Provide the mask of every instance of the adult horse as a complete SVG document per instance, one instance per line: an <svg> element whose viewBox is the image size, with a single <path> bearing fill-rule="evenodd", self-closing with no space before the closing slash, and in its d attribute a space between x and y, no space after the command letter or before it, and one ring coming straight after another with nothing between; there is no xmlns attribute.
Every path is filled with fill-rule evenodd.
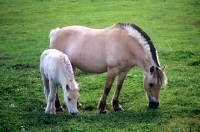
<svg viewBox="0 0 200 132"><path fill-rule="evenodd" d="M144 88L147 94L149 101L149 107L159 107L159 91L161 87L167 83L167 79L164 73L165 66L160 68L157 52L149 36L140 28L134 24L130 24L118 23L104 29L95 29L79 26L71 26L60 28L53 29L50 33L50 48L59 50L67 54L72 64L74 72L76 67L85 72L92 73L100 73L107 72L105 85L103 94L99 102L98 106L98 110L102 113L106 113L106 99L109 92L112 86L114 80L117 75L118 77L116 90L112 99L112 105L115 111L119 111L123 109L119 103L119 96L122 85L127 74L134 66L140 67L144 74Z"/></svg>

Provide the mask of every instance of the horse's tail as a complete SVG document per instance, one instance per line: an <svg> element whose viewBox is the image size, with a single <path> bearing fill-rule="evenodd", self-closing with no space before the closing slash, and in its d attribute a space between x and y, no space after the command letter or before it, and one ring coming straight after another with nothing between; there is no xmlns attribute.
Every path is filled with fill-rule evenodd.
<svg viewBox="0 0 200 132"><path fill-rule="evenodd" d="M61 29L59 28L55 28L57 29L53 29L50 31L49 38L50 38L59 30Z"/></svg>
<svg viewBox="0 0 200 132"><path fill-rule="evenodd" d="M68 58L69 57L63 56L62 59L62 63L64 70L65 73L69 81L69 85L71 86L72 84L73 86L69 88L73 88L78 89L78 85L75 80L74 77L74 73L70 62Z"/></svg>

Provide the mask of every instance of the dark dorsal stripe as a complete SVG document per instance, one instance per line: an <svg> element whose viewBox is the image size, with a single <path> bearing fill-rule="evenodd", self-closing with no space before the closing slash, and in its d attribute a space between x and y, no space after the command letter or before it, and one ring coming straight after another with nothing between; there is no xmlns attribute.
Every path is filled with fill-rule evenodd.
<svg viewBox="0 0 200 132"><path fill-rule="evenodd" d="M145 32L139 27L134 24L122 23L118 23L118 25L123 26L128 26L126 25L130 26L139 32L144 38L147 42L148 46L149 44L151 54L152 56L152 58L155 63L157 67L160 67L160 65L157 59L156 49L155 48L153 44L153 43L150 38L147 34L146 32Z"/></svg>

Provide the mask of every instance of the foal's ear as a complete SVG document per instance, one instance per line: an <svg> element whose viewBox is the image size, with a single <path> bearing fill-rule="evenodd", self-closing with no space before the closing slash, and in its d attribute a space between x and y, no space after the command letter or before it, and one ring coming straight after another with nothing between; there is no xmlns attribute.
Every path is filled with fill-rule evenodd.
<svg viewBox="0 0 200 132"><path fill-rule="evenodd" d="M153 73L154 71L154 67L153 65L150 69L150 73Z"/></svg>
<svg viewBox="0 0 200 132"><path fill-rule="evenodd" d="M168 65L165 65L161 67L161 69L164 73L164 71L167 66Z"/></svg>
<svg viewBox="0 0 200 132"><path fill-rule="evenodd" d="M67 83L66 88L67 91L70 90L69 85Z"/></svg>

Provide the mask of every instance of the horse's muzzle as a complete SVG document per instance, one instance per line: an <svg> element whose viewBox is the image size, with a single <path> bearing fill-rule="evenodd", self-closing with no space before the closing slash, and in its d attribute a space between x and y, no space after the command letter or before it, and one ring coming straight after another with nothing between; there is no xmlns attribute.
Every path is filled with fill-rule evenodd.
<svg viewBox="0 0 200 132"><path fill-rule="evenodd" d="M152 108L157 108L159 105L159 101L156 100L155 97L150 97L149 100L149 107Z"/></svg>
<svg viewBox="0 0 200 132"><path fill-rule="evenodd" d="M149 107L152 108L158 108L159 104L159 102L157 100L156 102L152 101L152 103L150 100L149 105Z"/></svg>

